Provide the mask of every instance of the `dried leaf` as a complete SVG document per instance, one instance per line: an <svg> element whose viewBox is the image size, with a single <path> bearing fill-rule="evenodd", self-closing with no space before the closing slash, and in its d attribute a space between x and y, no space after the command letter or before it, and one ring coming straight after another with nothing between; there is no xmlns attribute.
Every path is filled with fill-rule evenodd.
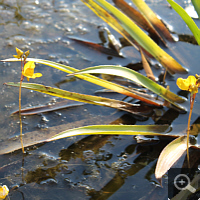
<svg viewBox="0 0 200 200"><path fill-rule="evenodd" d="M104 47L101 45L91 42L81 40L69 37L71 38L69 39L71 39L77 42L86 46L91 49L101 52L105 54L118 57L122 57L122 55L120 55L118 51L113 49Z"/></svg>
<svg viewBox="0 0 200 200"><path fill-rule="evenodd" d="M142 61L143 67L148 78L149 78L155 82L156 82L156 79L154 75L148 62L141 48L140 50Z"/></svg>
<svg viewBox="0 0 200 200"><path fill-rule="evenodd" d="M117 7L121 10L129 17L139 26L148 32L153 39L155 40L159 38L163 43L164 44L166 45L166 43L163 39L151 24L146 19L142 14L127 3L123 0L113 0L113 1Z"/></svg>
<svg viewBox="0 0 200 200"><path fill-rule="evenodd" d="M172 166L186 151L187 147L186 138L187 140L186 136L181 136L171 142L164 148L159 157L158 160L156 167L155 173L155 177L160 181L161 181L162 177Z"/></svg>
<svg viewBox="0 0 200 200"><path fill-rule="evenodd" d="M157 16L143 0L132 0L137 7L147 20L147 22L148 20L159 34L164 40L165 38L169 41L174 42L174 40L169 31L165 26L163 23Z"/></svg>

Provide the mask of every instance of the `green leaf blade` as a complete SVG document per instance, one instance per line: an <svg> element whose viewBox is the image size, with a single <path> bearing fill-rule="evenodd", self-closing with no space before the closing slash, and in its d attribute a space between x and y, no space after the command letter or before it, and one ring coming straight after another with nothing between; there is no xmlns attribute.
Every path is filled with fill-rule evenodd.
<svg viewBox="0 0 200 200"><path fill-rule="evenodd" d="M167 125L94 125L92 126L88 126L72 129L65 131L62 132L54 136L48 140L47 139L48 142L51 141L60 139L73 136L80 135L94 135L98 134L115 135L150 135L154 136L159 135L164 135L167 133L169 126Z"/></svg>
<svg viewBox="0 0 200 200"><path fill-rule="evenodd" d="M192 3L198 15L198 16L200 20L200 1L198 0L192 0Z"/></svg>
<svg viewBox="0 0 200 200"><path fill-rule="evenodd" d="M199 29L193 20L181 6L176 3L172 0L167 0L168 2L172 7L180 16L184 21L190 29L194 36L197 41L198 45L200 45L200 31Z"/></svg>
<svg viewBox="0 0 200 200"><path fill-rule="evenodd" d="M148 113L151 109L152 108L143 109L143 107L135 104L132 104L125 102L113 99L89 95L82 94L59 89L51 87L38 84L26 83L22 83L22 88L28 89L54 96L71 100L87 103L96 105L109 107L113 108L132 113L133 114L139 115L142 116ZM19 87L19 83L8 82L10 83L6 83L6 85L11 86Z"/></svg>
<svg viewBox="0 0 200 200"><path fill-rule="evenodd" d="M184 68L173 58L157 45L147 34L143 31L128 17L106 1L98 0L81 0L100 17L126 38L128 38L124 32L128 33L133 39L137 41L137 43L157 59L170 73L187 73L187 70Z"/></svg>
<svg viewBox="0 0 200 200"><path fill-rule="evenodd" d="M126 68L118 66L98 66L96 67L90 67L79 71L78 74L91 73L95 73L110 74L126 78L139 84L147 88L153 92L160 96L171 103L172 104L179 108L184 110L184 108L175 102L181 103L185 101L183 98L175 94L151 80L139 73L133 70Z"/></svg>
<svg viewBox="0 0 200 200"><path fill-rule="evenodd" d="M138 99L147 103L150 104L157 106L162 106L162 104L160 101L152 100L148 98L146 98L139 94L139 91L137 94L132 90L121 85L113 83L109 81L87 74L79 75L75 75L75 76L84 80L95 84L114 91L136 99ZM68 66L57 63L51 61L40 59L32 58L28 58L25 60L29 61L33 61L37 63L43 64L57 69L63 71L67 73L74 73L79 71L78 69ZM1 61L8 62L20 61L19 59L13 58L8 58L10 59L3 60Z"/></svg>

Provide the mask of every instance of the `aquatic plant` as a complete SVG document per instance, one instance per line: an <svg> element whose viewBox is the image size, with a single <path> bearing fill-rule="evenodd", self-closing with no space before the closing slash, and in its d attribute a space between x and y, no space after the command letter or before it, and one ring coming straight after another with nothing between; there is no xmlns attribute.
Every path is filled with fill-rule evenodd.
<svg viewBox="0 0 200 200"><path fill-rule="evenodd" d="M17 55L14 55L12 56L21 61L21 75L19 89L19 110L20 128L20 138L22 150L23 154L24 152L23 140L22 135L22 127L21 110L21 92L22 82L24 79L24 77L27 77L28 82L30 77L31 78L35 79L36 77L40 77L43 75L40 73L35 73L34 75L34 70L35 66L34 62L27 62L26 64L26 60L29 55L29 50L24 53L23 51L18 48L16 48L16 51Z"/></svg>
<svg viewBox="0 0 200 200"><path fill-rule="evenodd" d="M169 106L179 110L186 110L181 104L186 100L180 96L175 94L166 88L141 74L133 70L125 68L121 66L112 65L106 66L97 66L85 69L80 71L72 67L46 60L31 58L27 58L26 53L24 58L22 52L16 49L17 55L13 56L16 58L2 60L7 62L20 61L20 59L22 64L22 56L24 59L24 68L22 68L22 76L20 83L16 83L10 82L5 84L11 86L15 86L24 88L67 99L79 101L92 104L110 107L136 114L141 116L145 116L144 110L133 104L117 100L95 96L76 93L39 84L27 83L21 83L25 75L28 79L32 78L41 77L40 73L34 74L35 62L55 68L74 76L120 93L140 100L148 104L159 107L164 106ZM190 120L195 97L199 84L198 77L190 77L187 79L178 79L177 84L181 89L191 92L191 104L188 123L187 138L184 136L180 137L175 133L167 133L169 126L165 125L106 125L82 127L65 131L57 134L50 138L46 138L46 141L51 141L76 135L101 134L145 135L165 135L178 137L166 146L159 158L156 169L156 176L159 180L182 154L190 147L189 138L189 133ZM173 58L162 49L143 31L128 17L112 5L105 1L95 0L82 0L88 6L99 16L121 34L133 45L147 56L150 61L152 56L160 62L170 74L179 73L187 73L187 70ZM96 74L95 73L116 75L130 80L146 88L162 98L158 100L156 96L149 98L142 93L109 81L108 81L89 74ZM158 31L153 29L159 37L165 43L166 38L157 33ZM198 32L194 24L191 28L195 29L194 34L198 38ZM19 106L19 112L21 116L21 106ZM150 19L148 22L153 27ZM25 64L25 60L30 62ZM188 157L189 162L189 153L187 153ZM171 155L175 155L172 159ZM167 155L169 159L165 159Z"/></svg>

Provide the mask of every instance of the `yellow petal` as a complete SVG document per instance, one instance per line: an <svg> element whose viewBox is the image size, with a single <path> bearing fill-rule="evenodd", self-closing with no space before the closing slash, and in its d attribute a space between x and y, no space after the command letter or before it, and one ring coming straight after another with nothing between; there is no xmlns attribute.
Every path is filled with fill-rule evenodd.
<svg viewBox="0 0 200 200"><path fill-rule="evenodd" d="M7 194L8 196L9 191L8 187L5 185L1 186L0 187L0 198L2 199L6 198Z"/></svg>
<svg viewBox="0 0 200 200"><path fill-rule="evenodd" d="M19 55L14 55L12 56L19 59L20 57L17 56Z"/></svg>
<svg viewBox="0 0 200 200"><path fill-rule="evenodd" d="M192 93L192 94L197 93L198 93L198 91L197 78L193 76L188 76L188 78L187 79L179 78L177 79L177 83L178 87L182 90L186 90Z"/></svg>
<svg viewBox="0 0 200 200"><path fill-rule="evenodd" d="M22 58L23 53L24 52L16 47L16 51L17 55L13 55L14 57L20 59L18 58Z"/></svg>
<svg viewBox="0 0 200 200"><path fill-rule="evenodd" d="M193 76L188 76L187 80L189 81L190 85L194 84L195 86L196 84L197 79Z"/></svg>
<svg viewBox="0 0 200 200"><path fill-rule="evenodd" d="M34 73L35 77L41 77L43 75L40 73L35 73L35 75Z"/></svg>
<svg viewBox="0 0 200 200"><path fill-rule="evenodd" d="M25 56L28 57L30 53L29 50L25 52Z"/></svg>
<svg viewBox="0 0 200 200"><path fill-rule="evenodd" d="M34 69L35 67L35 63L32 61L27 62L24 66L24 72L26 72L26 70L30 68L30 69Z"/></svg>
<svg viewBox="0 0 200 200"><path fill-rule="evenodd" d="M177 83L176 83L178 87L182 90L189 90L189 84L190 86L189 81L188 79L178 78L177 81Z"/></svg>

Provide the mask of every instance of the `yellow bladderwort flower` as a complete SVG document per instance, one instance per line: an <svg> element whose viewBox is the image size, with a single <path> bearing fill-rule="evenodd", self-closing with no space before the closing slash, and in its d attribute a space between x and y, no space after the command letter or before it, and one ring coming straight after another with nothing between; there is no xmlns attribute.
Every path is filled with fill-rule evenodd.
<svg viewBox="0 0 200 200"><path fill-rule="evenodd" d="M187 130L187 154L188 166L190 169L189 156L189 144L190 128L190 124L192 112L195 99L196 95L197 92L198 94L198 88L200 84L200 79L199 75L196 75L196 77L194 76L188 76L188 78L187 79L179 78L177 80L177 85L181 90L185 90L190 92L190 110L188 119Z"/></svg>
<svg viewBox="0 0 200 200"><path fill-rule="evenodd" d="M9 190L7 186L5 185L1 186L0 187L0 199L5 199L9 192Z"/></svg>
<svg viewBox="0 0 200 200"><path fill-rule="evenodd" d="M24 66L24 68L22 72L23 76L27 77L28 82L29 80L29 78L33 78L34 79L38 77L40 77L43 75L40 73L34 73L34 71L35 65L33 61L31 61L27 62Z"/></svg>
<svg viewBox="0 0 200 200"><path fill-rule="evenodd" d="M24 52L16 47L16 51L17 55L13 55L14 57L19 59L22 58Z"/></svg>
<svg viewBox="0 0 200 200"><path fill-rule="evenodd" d="M188 76L188 78L187 79L179 78L177 80L177 85L181 90L185 90L190 92L192 94L198 93L198 86L196 77L192 76Z"/></svg>

